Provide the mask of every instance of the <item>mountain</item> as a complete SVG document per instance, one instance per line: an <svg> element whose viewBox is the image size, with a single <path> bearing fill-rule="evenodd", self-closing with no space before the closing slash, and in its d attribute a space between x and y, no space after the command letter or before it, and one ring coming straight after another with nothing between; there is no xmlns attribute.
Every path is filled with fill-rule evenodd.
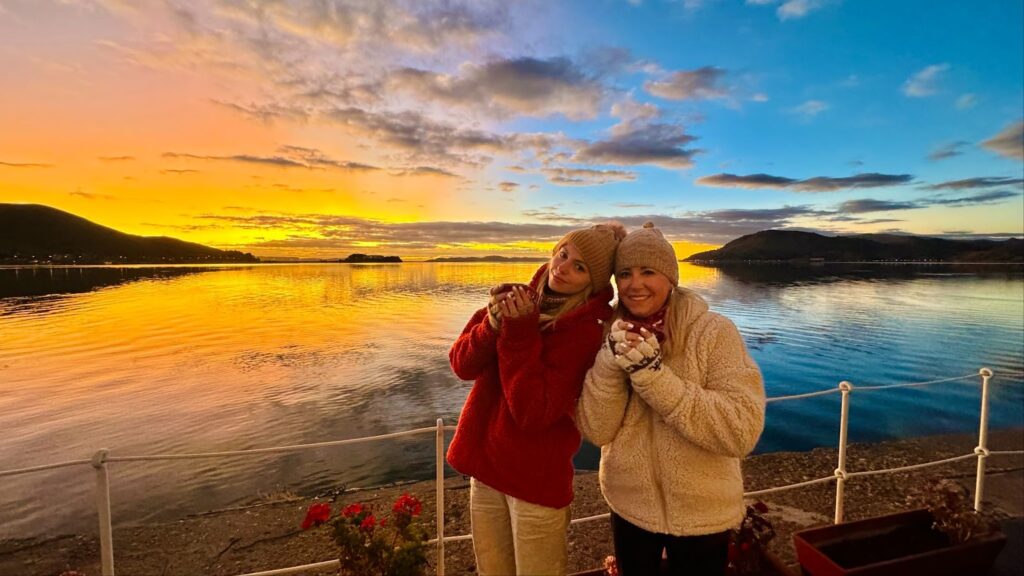
<svg viewBox="0 0 1024 576"><path fill-rule="evenodd" d="M847 236L828 236L807 232L779 230L767 230L735 239L721 248L692 255L685 261L714 262L760 261L801 261L820 260L833 262L872 261L926 261L965 262L1024 262L1024 241L1013 238L1003 241L979 240L951 240L930 237L886 234L866 234Z"/></svg>
<svg viewBox="0 0 1024 576"><path fill-rule="evenodd" d="M58 263L63 264L128 263L196 263L259 262L258 257L237 251L225 251L168 237L145 237L123 233L60 210L42 205L0 203L0 263Z"/></svg>

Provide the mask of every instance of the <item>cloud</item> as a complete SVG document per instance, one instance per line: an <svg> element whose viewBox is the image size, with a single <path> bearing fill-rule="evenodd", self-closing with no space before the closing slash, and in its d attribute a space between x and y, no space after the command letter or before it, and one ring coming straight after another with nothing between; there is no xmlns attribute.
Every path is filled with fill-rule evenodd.
<svg viewBox="0 0 1024 576"><path fill-rule="evenodd" d="M761 173L744 176L740 176L726 173L722 173L709 176L700 177L695 182L696 184L713 187L734 188L755 189L770 188L779 189L786 188L799 181L794 179L770 175Z"/></svg>
<svg viewBox="0 0 1024 576"><path fill-rule="evenodd" d="M950 68L949 64L939 64L937 65L931 65L919 71L909 78L904 84L902 88L903 93L909 97L926 97L934 94L937 90L936 86L942 74Z"/></svg>
<svg viewBox="0 0 1024 576"><path fill-rule="evenodd" d="M997 203L1014 198L1020 197L1022 193L1003 190L1001 191L995 191L979 193L974 195L954 198L946 197L931 197L925 200L932 205L961 206L981 205Z"/></svg>
<svg viewBox="0 0 1024 576"><path fill-rule="evenodd" d="M806 119L811 119L832 107L828 103L818 100L809 100L799 105L788 109L787 112L801 116Z"/></svg>
<svg viewBox="0 0 1024 576"><path fill-rule="evenodd" d="M160 171L161 174L184 175L189 174L199 173L199 170L191 169L165 169Z"/></svg>
<svg viewBox="0 0 1024 576"><path fill-rule="evenodd" d="M304 168L309 168L309 166L287 158L279 156L261 157L262 156L244 155L220 156L207 156L184 153L177 153L170 152L162 154L162 157L172 159L188 159L210 161L226 161L265 165L284 168L291 168L295 167Z"/></svg>
<svg viewBox="0 0 1024 576"><path fill-rule="evenodd" d="M866 199L860 199L847 201L840 204L837 210L837 214L853 214L892 211L922 209L932 207L954 207L954 208L998 203L1021 196L1019 192L1001 191L990 191L967 196L955 197L936 195L908 201L901 201Z"/></svg>
<svg viewBox="0 0 1024 576"><path fill-rule="evenodd" d="M132 156L99 156L98 159L105 162L109 162L132 161L136 158Z"/></svg>
<svg viewBox="0 0 1024 576"><path fill-rule="evenodd" d="M566 186L588 186L619 182L633 181L637 178L636 172L616 170L600 170L563 167L559 168L545 168L541 171L551 183Z"/></svg>
<svg viewBox="0 0 1024 576"><path fill-rule="evenodd" d="M0 167L17 168L49 168L54 166L52 164L36 163L14 163L10 162L0 161Z"/></svg>
<svg viewBox="0 0 1024 576"><path fill-rule="evenodd" d="M707 66L691 71L678 71L669 75L667 79L660 81L649 81L644 84L644 88L648 93L665 99L673 100L708 99L722 98L728 95L727 90L719 86L719 82L725 74L724 70L714 67Z"/></svg>
<svg viewBox="0 0 1024 576"><path fill-rule="evenodd" d="M824 0L788 0L781 4L776 11L778 18L783 21L802 18L814 11L821 8L824 4Z"/></svg>
<svg viewBox="0 0 1024 576"><path fill-rule="evenodd" d="M925 207L914 202L899 202L870 199L844 201L839 207L838 211L842 213L853 214L888 211L915 209L919 209Z"/></svg>
<svg viewBox="0 0 1024 576"><path fill-rule="evenodd" d="M1020 121L1009 125L997 134L981 143L981 146L1000 155L1020 160L1024 160L1024 121Z"/></svg>
<svg viewBox="0 0 1024 576"><path fill-rule="evenodd" d="M326 156L319 150L294 146L284 146L277 149L280 155L270 156L260 156L243 154L224 156L200 155L188 153L180 153L168 152L163 154L163 158L176 159L186 159L208 161L224 161L263 165L284 168L295 168L318 169L330 168L346 171L368 171L379 170L379 168L365 164L354 162L334 160Z"/></svg>
<svg viewBox="0 0 1024 576"><path fill-rule="evenodd" d="M951 158L962 154L962 148L970 144L967 142L959 141L941 145L928 155L928 159L935 161Z"/></svg>
<svg viewBox="0 0 1024 576"><path fill-rule="evenodd" d="M628 209L645 208L652 208L655 206L651 204L635 203L616 203L612 205L618 208Z"/></svg>
<svg viewBox="0 0 1024 576"><path fill-rule="evenodd" d="M580 68L567 58L540 59L524 57L490 62L482 65L466 64L461 67L458 75L448 75L410 68L401 69L389 75L388 86L426 99L470 109L489 109L500 115L516 114L534 117L544 117L559 113L572 120L593 119L599 112L604 90L596 80L587 76Z"/></svg>
<svg viewBox="0 0 1024 576"><path fill-rule="evenodd" d="M1018 186L1024 183L1024 179L1005 177L977 177L965 179L948 181L924 187L930 190L955 190L985 188L1003 186Z"/></svg>
<svg viewBox="0 0 1024 576"><path fill-rule="evenodd" d="M977 101L976 95L972 93L966 93L958 98L955 104L956 108L962 110L971 108L975 106Z"/></svg>
<svg viewBox="0 0 1024 576"><path fill-rule="evenodd" d="M344 127L354 134L367 137L406 153L412 159L420 159L447 165L479 165L488 160L479 155L483 152L496 153L506 151L510 143L508 139L495 134L473 129L457 127L453 125L432 120L420 113L409 111L393 113L376 112L352 107L329 110L325 117Z"/></svg>
<svg viewBox="0 0 1024 576"><path fill-rule="evenodd" d="M513 192L521 186L518 183L509 181L503 181L498 184L499 189L503 192L510 193L508 192Z"/></svg>
<svg viewBox="0 0 1024 576"><path fill-rule="evenodd" d="M609 129L609 136L602 140L580 144L572 158L575 162L587 164L609 164L630 165L649 164L671 169L688 168L693 166L692 157L702 151L685 147L697 138L686 133L683 126L660 121L660 110L652 105L640 105L630 99L613 107L613 113L620 117L621 121Z"/></svg>
<svg viewBox="0 0 1024 576"><path fill-rule="evenodd" d="M847 189L883 187L906 184L912 181L913 175L893 175L873 173L863 173L848 177L830 177L820 176L802 180L764 174L755 174L747 176L741 176L723 173L699 178L694 182L699 185L728 188L762 189L767 188L792 190L798 192L827 192Z"/></svg>
<svg viewBox="0 0 1024 576"><path fill-rule="evenodd" d="M391 172L391 175L396 176L432 176L461 179L462 177L455 173L437 167L425 166L414 167Z"/></svg>
<svg viewBox="0 0 1024 576"><path fill-rule="evenodd" d="M111 194L94 193L86 192L79 189L72 192L67 193L71 196L74 196L84 198L90 200L113 200L117 198Z"/></svg>

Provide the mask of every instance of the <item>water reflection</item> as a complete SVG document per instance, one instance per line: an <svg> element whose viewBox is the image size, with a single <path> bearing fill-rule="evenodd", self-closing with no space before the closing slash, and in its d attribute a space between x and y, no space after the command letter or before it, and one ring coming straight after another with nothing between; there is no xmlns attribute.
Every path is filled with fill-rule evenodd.
<svg viewBox="0 0 1024 576"><path fill-rule="evenodd" d="M217 267L153 267L149 266L127 267L0 267L0 299L5 298L82 293L109 286L114 286L140 280L173 278L179 276L217 270Z"/></svg>

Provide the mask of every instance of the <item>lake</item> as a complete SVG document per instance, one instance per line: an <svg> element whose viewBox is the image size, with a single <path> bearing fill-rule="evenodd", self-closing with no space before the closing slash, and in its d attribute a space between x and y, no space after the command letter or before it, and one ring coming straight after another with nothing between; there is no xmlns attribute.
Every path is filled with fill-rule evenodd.
<svg viewBox="0 0 1024 576"><path fill-rule="evenodd" d="M483 264L406 263L389 265L297 264L193 267L41 267L0 269L0 470L88 458L99 448L109 448L113 456L224 451L343 439L432 426L439 416L454 424L471 384L457 379L448 366L447 349L494 283L528 280L538 264ZM843 379L860 386L923 381L972 374L985 365L995 370L990 407L992 427L1024 426L1024 271L1021 267L892 265L756 266L717 269L681 264L680 279L736 323L764 374L769 397L833 388ZM340 488L433 477L433 435L294 453L207 460L111 464L114 525L177 518L185 514L236 504L283 489L309 496ZM916 388L852 393L850 441L978 430L980 378ZM0 479L0 538L79 530L95 532L94 471L86 466ZM839 394L821 397L771 404L759 451L801 450L837 443ZM576 458L579 467L596 467L597 451L589 446Z"/></svg>

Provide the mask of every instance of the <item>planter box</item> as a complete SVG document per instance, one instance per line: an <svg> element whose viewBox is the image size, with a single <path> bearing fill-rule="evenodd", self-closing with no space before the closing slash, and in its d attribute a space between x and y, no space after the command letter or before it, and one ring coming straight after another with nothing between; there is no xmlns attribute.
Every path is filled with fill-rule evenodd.
<svg viewBox="0 0 1024 576"><path fill-rule="evenodd" d="M812 576L833 576L846 575L869 576L901 576L917 574L935 576L983 575L988 573L996 557L1006 542L1006 537L1001 533L987 535L959 545L951 545L945 535L931 529L933 518L928 511L922 509L800 531L793 535L798 559L805 574Z"/></svg>

